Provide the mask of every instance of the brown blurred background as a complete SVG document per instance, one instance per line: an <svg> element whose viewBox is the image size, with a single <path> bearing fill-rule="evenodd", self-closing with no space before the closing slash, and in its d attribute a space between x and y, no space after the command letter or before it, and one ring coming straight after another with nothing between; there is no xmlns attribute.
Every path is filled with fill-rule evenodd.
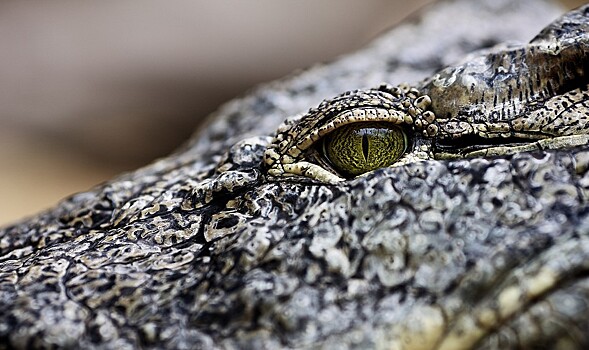
<svg viewBox="0 0 589 350"><path fill-rule="evenodd" d="M420 7L433 0L406 1L394 0L301 0L297 1L253 0L247 1L229 0L221 2L188 0L166 1L144 0L94 1L56 0L51 2L1 2L0 10L0 225L4 225L48 207L69 194L86 189L123 171L134 169L168 153L187 139L202 119L222 103L261 82L275 79L320 61L327 61L358 48ZM565 4L571 8L584 2L570 0Z"/></svg>

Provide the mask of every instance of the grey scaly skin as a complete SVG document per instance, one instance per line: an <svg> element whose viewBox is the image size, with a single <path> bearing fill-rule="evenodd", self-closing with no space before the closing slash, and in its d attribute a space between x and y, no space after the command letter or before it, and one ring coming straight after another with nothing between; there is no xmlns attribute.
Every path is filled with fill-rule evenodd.
<svg viewBox="0 0 589 350"><path fill-rule="evenodd" d="M394 85L404 81L419 82L477 49L508 40L525 42L558 16L559 9L543 1L464 1L439 3L357 53L262 88L223 107L209 126L179 151L148 166L67 199L49 211L0 232L0 343L13 348L65 347L94 348L402 348L582 348L589 345L589 211L586 204L589 187L589 148L585 146L489 158L480 157L451 160L428 160L382 169L338 184L324 184L308 179L268 176L263 157L284 117L298 115L327 97L386 81Z"/></svg>

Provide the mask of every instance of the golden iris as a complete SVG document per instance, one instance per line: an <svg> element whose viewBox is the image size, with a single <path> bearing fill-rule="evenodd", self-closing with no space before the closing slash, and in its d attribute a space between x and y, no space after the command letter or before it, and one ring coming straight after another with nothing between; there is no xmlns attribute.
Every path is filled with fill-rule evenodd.
<svg viewBox="0 0 589 350"><path fill-rule="evenodd" d="M338 172L351 176L356 176L373 170L391 165L401 157L405 151L408 143L406 133L399 127L391 123L381 122L359 122L345 125L334 130L323 139L323 152L327 158Z"/></svg>

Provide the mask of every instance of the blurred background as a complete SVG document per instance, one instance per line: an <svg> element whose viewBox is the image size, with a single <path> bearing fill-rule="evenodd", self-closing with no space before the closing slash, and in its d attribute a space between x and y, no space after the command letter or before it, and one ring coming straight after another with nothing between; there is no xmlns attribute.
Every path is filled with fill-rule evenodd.
<svg viewBox="0 0 589 350"><path fill-rule="evenodd" d="M431 0L406 1L394 0L309 0L287 1L265 0L227 1L181 0L167 1L143 0L93 1L55 0L50 2L32 1L3 1L0 7L0 227L51 206L67 195L87 189L124 171L131 170L167 154L186 140L202 120L218 106L257 84L279 78L293 71L357 49ZM584 2L571 0L564 4L570 8Z"/></svg>

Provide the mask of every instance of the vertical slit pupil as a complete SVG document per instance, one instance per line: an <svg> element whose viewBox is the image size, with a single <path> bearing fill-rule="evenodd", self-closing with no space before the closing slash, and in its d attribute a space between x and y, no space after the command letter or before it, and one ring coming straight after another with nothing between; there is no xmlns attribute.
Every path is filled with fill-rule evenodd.
<svg viewBox="0 0 589 350"><path fill-rule="evenodd" d="M369 146L368 141L368 136L365 134L363 134L362 137L362 149L365 161L366 160L368 160L368 150Z"/></svg>

